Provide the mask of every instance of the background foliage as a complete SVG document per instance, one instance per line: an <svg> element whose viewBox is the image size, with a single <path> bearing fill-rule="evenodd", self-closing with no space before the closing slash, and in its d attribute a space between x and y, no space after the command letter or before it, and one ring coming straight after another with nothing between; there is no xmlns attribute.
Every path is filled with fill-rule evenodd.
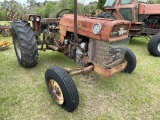
<svg viewBox="0 0 160 120"><path fill-rule="evenodd" d="M98 0L97 7L99 9L103 10L103 7L106 1L107 0Z"/></svg>
<svg viewBox="0 0 160 120"><path fill-rule="evenodd" d="M156 3L160 3L160 0L148 0L148 3L152 3L152 4Z"/></svg>
<svg viewBox="0 0 160 120"><path fill-rule="evenodd" d="M8 6L11 6L14 10L19 11L23 14L37 13L43 17L55 17L58 12L66 8L73 10L74 8L74 4L73 0L66 0L52 1L38 2L35 0L27 0L27 4L23 4L23 5L13 0L9 1L4 0L4 2L0 2L0 20L3 21L7 20L6 15L6 9L4 9ZM97 2L91 2L88 4L87 5L81 2L82 3L78 3L78 13L86 14L93 10L97 9Z"/></svg>
<svg viewBox="0 0 160 120"><path fill-rule="evenodd" d="M19 11L23 14L37 13L43 17L41 18L55 17L58 12L66 8L73 10L74 8L74 4L73 0L66 0L52 1L38 2L35 0L27 0L27 3L25 4L21 4L17 2L14 0L9 1L5 0L3 1L5 2L0 2L0 19L1 21L5 21L7 20L6 15L6 9L4 9L8 6L11 6L14 10ZM84 2L78 3L78 13L87 14L91 11L98 9L104 10L104 8L103 7L106 0L98 0L98 2L90 2L90 3L86 5L87 4L83 3ZM148 3L160 3L160 0L148 0ZM85 0L84 1L85 3Z"/></svg>

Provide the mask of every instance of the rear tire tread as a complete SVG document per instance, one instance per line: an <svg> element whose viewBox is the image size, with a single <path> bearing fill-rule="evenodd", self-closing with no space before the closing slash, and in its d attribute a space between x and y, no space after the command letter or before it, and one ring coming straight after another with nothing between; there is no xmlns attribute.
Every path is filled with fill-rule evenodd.
<svg viewBox="0 0 160 120"><path fill-rule="evenodd" d="M158 39L160 44L160 33L158 33L154 35L151 39L148 44L148 50L151 55L156 56L160 56L160 53L156 51L158 50L155 49L158 41ZM158 38L159 36L159 40Z"/></svg>
<svg viewBox="0 0 160 120"><path fill-rule="evenodd" d="M16 39L20 44L21 58L22 59L20 59L17 54L16 47L15 50L19 64L23 67L31 67L35 66L38 62L38 50L37 43L34 32L30 26L30 24L26 21L16 21L12 23L12 33L13 43L14 43ZM15 47L15 45L13 46Z"/></svg>

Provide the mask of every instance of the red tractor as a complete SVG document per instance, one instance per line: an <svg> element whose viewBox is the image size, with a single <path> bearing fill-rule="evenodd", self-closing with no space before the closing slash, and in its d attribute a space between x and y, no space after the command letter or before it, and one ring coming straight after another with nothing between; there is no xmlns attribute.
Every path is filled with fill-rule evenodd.
<svg viewBox="0 0 160 120"><path fill-rule="evenodd" d="M73 70L59 67L55 66L46 70L45 77L46 84L49 91L52 97L58 105L70 112L74 111L77 107L79 103L79 97L77 89L71 76L82 74L86 74L92 71L95 71L101 75L108 77L118 72L131 73L135 69L136 65L136 58L133 52L127 48L126 48L129 42L129 38L130 22L125 20L118 20L103 18L89 17L85 15L77 15L76 9L77 1L75 0L75 7L74 14L68 9L63 10L57 14L56 23L58 24L50 25L43 33L43 38L40 43L41 45L38 49L37 41L38 41L41 30L40 16L36 15L29 15L29 20L31 20L33 24L33 29L27 21L22 20L19 18L13 21L12 26L12 37L14 45L15 51L19 64L24 67L31 67L35 66L38 62L38 50L49 50L58 51L77 62L84 67ZM10 12L9 10L8 16L12 19ZM59 39L56 39L57 32L59 35ZM65 12L68 14L61 15Z"/></svg>
<svg viewBox="0 0 160 120"><path fill-rule="evenodd" d="M148 50L151 55L156 56L160 56L160 4L147 4L147 0L106 0L104 7L105 7L105 11L98 15L98 17L105 18L110 18L118 20L126 20L131 22L131 25L129 33L131 37L137 36L144 35L150 38L149 35L154 35L150 40L148 44Z"/></svg>

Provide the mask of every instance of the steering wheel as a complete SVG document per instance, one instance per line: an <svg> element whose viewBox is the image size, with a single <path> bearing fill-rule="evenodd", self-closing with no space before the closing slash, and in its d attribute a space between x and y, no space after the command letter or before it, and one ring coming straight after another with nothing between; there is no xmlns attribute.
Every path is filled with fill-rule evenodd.
<svg viewBox="0 0 160 120"><path fill-rule="evenodd" d="M69 9L64 9L60 11L56 16L57 20L59 21L62 17L64 14L73 14L73 11Z"/></svg>

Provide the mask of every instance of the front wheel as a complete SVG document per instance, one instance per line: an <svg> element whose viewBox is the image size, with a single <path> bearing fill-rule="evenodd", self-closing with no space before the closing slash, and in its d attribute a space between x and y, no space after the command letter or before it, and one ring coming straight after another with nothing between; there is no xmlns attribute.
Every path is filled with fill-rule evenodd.
<svg viewBox="0 0 160 120"><path fill-rule="evenodd" d="M51 96L57 104L69 112L71 112L75 110L78 106L79 102L79 97L78 92L73 80L72 79L67 72L63 69L59 67L55 67L55 66L47 70L45 74L45 78L46 84Z"/></svg>
<svg viewBox="0 0 160 120"><path fill-rule="evenodd" d="M136 67L136 57L134 53L129 49L124 47L119 47L115 49L122 51L121 52L123 55L124 53L124 58L127 62L127 66L126 67L122 72L127 73L132 73Z"/></svg>

